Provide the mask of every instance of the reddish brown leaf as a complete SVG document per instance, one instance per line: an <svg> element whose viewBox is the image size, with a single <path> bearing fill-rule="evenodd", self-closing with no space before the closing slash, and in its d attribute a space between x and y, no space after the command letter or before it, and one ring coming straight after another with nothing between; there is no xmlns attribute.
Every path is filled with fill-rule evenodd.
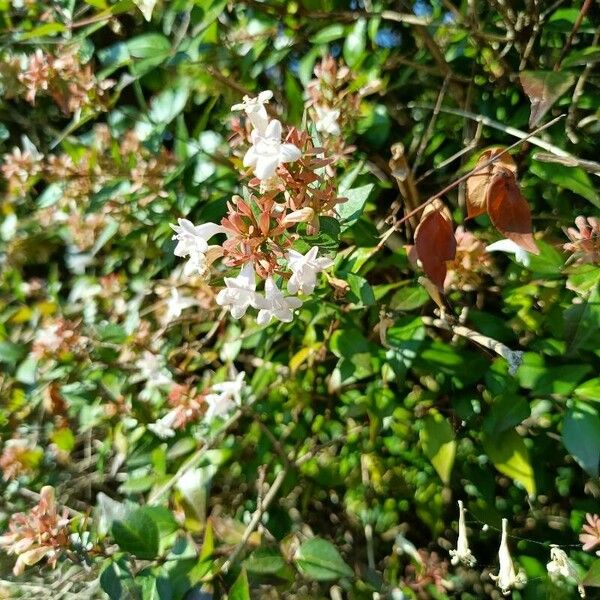
<svg viewBox="0 0 600 600"><path fill-rule="evenodd" d="M434 208L424 215L415 232L415 246L418 257L428 278L442 291L447 270L446 261L455 259L456 247L456 241L453 230L451 220L446 216L441 208Z"/></svg>
<svg viewBox="0 0 600 600"><path fill-rule="evenodd" d="M528 203L522 196L514 174L506 169L499 169L492 178L487 193L487 210L493 224L505 237L513 241L527 251L539 255L539 250L536 245L532 233L532 222L530 209Z"/></svg>
<svg viewBox="0 0 600 600"><path fill-rule="evenodd" d="M573 84L576 78L571 74L562 72L546 71L522 71L519 76L521 84L531 103L531 109L529 123L530 129L537 125L552 106Z"/></svg>
<svg viewBox="0 0 600 600"><path fill-rule="evenodd" d="M500 169L507 169L516 175L517 170L515 162L510 155L506 153L499 157L497 161L468 178L466 184L467 218L473 218L486 212L486 200L487 192L492 176ZM504 150L501 148L495 147L484 151L478 160L476 168L492 159Z"/></svg>

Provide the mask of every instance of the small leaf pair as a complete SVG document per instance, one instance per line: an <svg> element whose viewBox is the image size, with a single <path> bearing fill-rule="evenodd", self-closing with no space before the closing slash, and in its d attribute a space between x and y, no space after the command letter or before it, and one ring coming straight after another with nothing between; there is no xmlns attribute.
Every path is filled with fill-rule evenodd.
<svg viewBox="0 0 600 600"><path fill-rule="evenodd" d="M532 220L529 205L521 193L516 177L517 170L515 162L508 154L502 154L494 163L477 172L467 179L467 218L473 218L487 212L494 226L507 238L511 240L528 252L540 254L532 234ZM503 150L499 148L491 148L484 152L479 159L476 168L488 162L500 154Z"/></svg>

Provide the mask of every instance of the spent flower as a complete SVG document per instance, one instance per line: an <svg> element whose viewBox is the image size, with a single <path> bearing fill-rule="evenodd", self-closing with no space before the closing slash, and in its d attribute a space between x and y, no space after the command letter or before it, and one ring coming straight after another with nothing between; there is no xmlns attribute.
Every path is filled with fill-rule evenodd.
<svg viewBox="0 0 600 600"><path fill-rule="evenodd" d="M521 570L517 573L515 569L508 545L508 523L507 519L502 519L502 531L501 542L498 555L499 557L499 570L498 575L490 574L490 578L494 581L501 591L503 595L509 595L513 588L521 589L526 584L527 580L525 573Z"/></svg>

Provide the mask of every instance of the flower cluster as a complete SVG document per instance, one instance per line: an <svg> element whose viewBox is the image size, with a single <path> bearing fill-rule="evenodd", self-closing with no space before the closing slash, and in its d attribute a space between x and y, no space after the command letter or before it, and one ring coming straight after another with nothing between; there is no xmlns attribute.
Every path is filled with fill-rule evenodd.
<svg viewBox="0 0 600 600"><path fill-rule="evenodd" d="M59 357L64 354L82 352L88 340L79 334L79 325L63 318L57 318L38 330L32 346L32 355L37 358L50 357Z"/></svg>
<svg viewBox="0 0 600 600"><path fill-rule="evenodd" d="M241 405L243 391L245 387L245 372L241 372L232 380L216 383L206 390L200 393L194 393L189 385L183 385L175 384L170 391L168 402L171 408L164 416L155 422L148 425L149 430L163 440L174 436L177 430L183 429L188 424L198 420L201 416L205 422L209 423L216 417L223 417L236 407Z"/></svg>
<svg viewBox="0 0 600 600"><path fill-rule="evenodd" d="M8 534L0 536L0 547L9 554L18 555L13 571L16 576L22 574L27 566L33 565L45 558L50 566L54 567L63 551L68 548L70 544L68 511L59 512L55 499L54 489L50 486L45 486L40 493L40 499L38 503L28 514L22 513L16 513L10 518Z"/></svg>
<svg viewBox="0 0 600 600"><path fill-rule="evenodd" d="M314 71L315 78L308 83L307 88L308 97L306 104L317 131L323 137L323 144L329 154L342 160L354 151L355 147L347 145L345 136L341 135L342 131L353 131L360 114L360 105L363 97L376 91L380 87L380 83L377 79L356 89L356 81L352 72L346 65L341 65L331 56L326 56L315 66Z"/></svg>
<svg viewBox="0 0 600 600"><path fill-rule="evenodd" d="M586 522L582 528L582 532L579 537L580 542L583 544L582 549L585 551L589 551L593 550L598 546L600 546L600 516L588 513L586 516ZM600 557L600 549L595 552Z"/></svg>
<svg viewBox="0 0 600 600"><path fill-rule="evenodd" d="M318 274L332 265L332 260L319 254L319 247L302 244L301 233L317 233L320 226L319 216L333 216L335 207L342 199L337 196L334 182L321 172L332 161L322 157L323 150L314 146L309 135L290 127L286 135L280 122L269 117L266 106L273 96L272 91L264 91L255 98L244 97L243 102L232 107L232 111L244 111L247 128L238 127L238 134L250 143L241 160L241 168L249 170L250 178L244 197L235 195L228 204L228 212L220 224L208 223L197 225L182 217L172 226L177 243L173 254L186 260L182 274L207 277L211 265L220 258L226 267L241 267L235 274L224 276L225 287L216 295L216 302L238 319L244 316L249 308L257 309L257 322L264 326L274 319L283 322L291 322L295 311L303 304L297 294L311 295L316 287ZM257 291L257 277L264 282L264 292ZM226 237L220 244L211 242L217 235Z"/></svg>
<svg viewBox="0 0 600 600"><path fill-rule="evenodd" d="M575 220L576 227L570 227L565 231L570 241L563 245L564 250L570 252L574 261L578 263L585 263L600 264L600 218L578 216Z"/></svg>
<svg viewBox="0 0 600 600"><path fill-rule="evenodd" d="M9 201L23 198L41 179L44 183L60 185L61 191L60 199L52 207L54 220L67 218L74 213L74 208L85 204L93 194L98 192L109 183L122 179L131 181L127 193L138 193L140 205L144 205L164 194L164 179L176 164L172 153L163 148L154 155L144 146L134 131L127 131L120 140L114 139L106 125L98 125L94 130L93 144L78 148L74 155L65 153L43 156L26 137L22 148L17 147L3 156L0 171L7 183L7 194ZM120 208L117 195L104 205L104 212L110 213ZM103 219L104 213L93 214L94 219Z"/></svg>
<svg viewBox="0 0 600 600"><path fill-rule="evenodd" d="M45 52L38 48L32 55L6 55L0 63L0 86L7 98L22 97L32 105L41 96L50 97L65 115L71 115L84 108L89 107L96 110L106 108L108 99L106 93L115 83L111 80L98 80L94 74L90 63L84 64L81 60L78 47L74 45L59 47L55 53Z"/></svg>
<svg viewBox="0 0 600 600"><path fill-rule="evenodd" d="M26 439L17 438L6 441L0 455L0 471L2 471L4 481L12 480L24 475L32 473L40 461L43 453L41 449L34 446Z"/></svg>

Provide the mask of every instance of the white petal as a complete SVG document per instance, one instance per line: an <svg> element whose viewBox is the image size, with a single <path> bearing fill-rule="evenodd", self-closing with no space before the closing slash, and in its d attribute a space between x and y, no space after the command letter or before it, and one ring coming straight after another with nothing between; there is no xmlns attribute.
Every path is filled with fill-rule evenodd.
<svg viewBox="0 0 600 600"><path fill-rule="evenodd" d="M265 325L269 323L272 317L272 315L269 311L265 310L260 310L257 316L257 324L262 326Z"/></svg>
<svg viewBox="0 0 600 600"><path fill-rule="evenodd" d="M248 167L255 166L257 161L257 157L255 147L251 146L247 151L243 159L243 166Z"/></svg>
<svg viewBox="0 0 600 600"><path fill-rule="evenodd" d="M262 104L264 104L268 102L273 96L273 92L270 90L266 90L264 91L259 93L258 98L258 102Z"/></svg>
<svg viewBox="0 0 600 600"><path fill-rule="evenodd" d="M279 140L281 139L282 132L282 128L281 123L277 120L272 120L267 127L265 131L265 137L272 138Z"/></svg>
<svg viewBox="0 0 600 600"><path fill-rule="evenodd" d="M263 157L265 156L259 156L257 160L254 172L256 176L261 180L265 180L275 175L276 169L278 165L279 161L277 156Z"/></svg>
<svg viewBox="0 0 600 600"><path fill-rule="evenodd" d="M509 239L503 239L486 246L486 250L489 252L499 251L508 253L515 254L520 247L516 243Z"/></svg>
<svg viewBox="0 0 600 600"><path fill-rule="evenodd" d="M293 162L297 160L301 157L301 152L294 144L285 143L281 145L279 153L281 162Z"/></svg>
<svg viewBox="0 0 600 600"><path fill-rule="evenodd" d="M252 261L244 264L241 270L236 279L243 283L244 287L248 289L254 290L256 286L255 279L255 274L254 267Z"/></svg>

